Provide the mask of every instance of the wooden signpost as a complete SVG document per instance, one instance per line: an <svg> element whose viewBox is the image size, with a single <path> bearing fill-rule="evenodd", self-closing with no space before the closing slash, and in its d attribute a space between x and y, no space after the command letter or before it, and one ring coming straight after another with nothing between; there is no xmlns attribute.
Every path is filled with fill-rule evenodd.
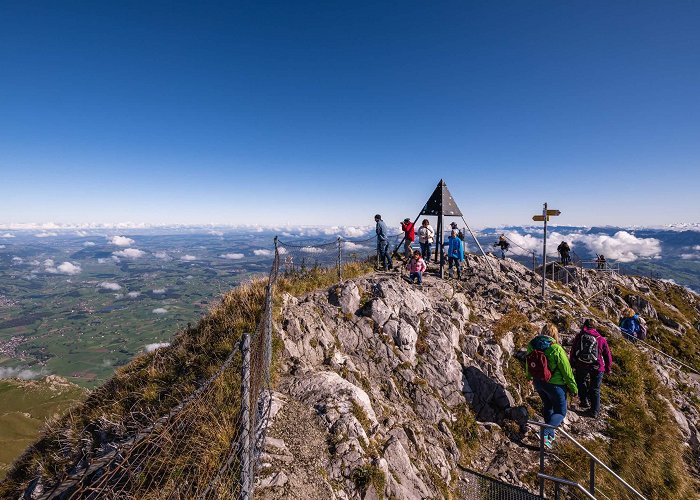
<svg viewBox="0 0 700 500"><path fill-rule="evenodd" d="M547 203L545 202L543 206L543 210L541 215L535 215L531 218L536 222L544 222L543 252L542 263L542 298L544 301L546 288L546 254L547 232L547 223L552 216L559 216L562 211L547 208Z"/></svg>

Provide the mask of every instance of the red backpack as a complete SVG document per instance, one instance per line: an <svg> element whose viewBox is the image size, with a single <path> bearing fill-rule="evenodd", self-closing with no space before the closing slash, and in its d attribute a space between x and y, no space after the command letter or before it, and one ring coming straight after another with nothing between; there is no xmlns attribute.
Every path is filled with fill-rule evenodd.
<svg viewBox="0 0 700 500"><path fill-rule="evenodd" d="M534 349L527 355L526 360L529 374L534 378L541 381L548 382L551 378L552 374L549 368L547 358L543 350Z"/></svg>

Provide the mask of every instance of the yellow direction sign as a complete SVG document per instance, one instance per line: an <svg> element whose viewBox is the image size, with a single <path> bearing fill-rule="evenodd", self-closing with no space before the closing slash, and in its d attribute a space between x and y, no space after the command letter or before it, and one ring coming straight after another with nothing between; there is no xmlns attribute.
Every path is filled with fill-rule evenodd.
<svg viewBox="0 0 700 500"><path fill-rule="evenodd" d="M547 210L546 212L547 216L559 216L561 213L561 211L559 210Z"/></svg>
<svg viewBox="0 0 700 500"><path fill-rule="evenodd" d="M538 221L542 222L545 221L545 217L542 215L534 215L532 218L533 221ZM549 221L549 217L546 217L547 221Z"/></svg>

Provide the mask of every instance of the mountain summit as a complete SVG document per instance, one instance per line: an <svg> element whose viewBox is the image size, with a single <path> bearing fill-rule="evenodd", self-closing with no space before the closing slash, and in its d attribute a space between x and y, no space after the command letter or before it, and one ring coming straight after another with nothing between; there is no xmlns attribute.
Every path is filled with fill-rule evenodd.
<svg viewBox="0 0 700 500"><path fill-rule="evenodd" d="M397 273L366 273L331 286L309 278L303 287L279 286L273 316L275 339L272 403L264 447L255 479L256 498L461 498L479 473L534 492L539 464L537 431L526 420L541 420L539 400L526 379L522 359L526 344L547 321L558 326L566 350L585 319L592 319L611 345L615 365L604 381L601 418L593 420L572 404L563 427L648 498L689 498L698 494L700 381L679 364L700 368L700 297L684 288L658 280L581 270L573 284L552 283L548 302L540 299L541 277L513 260L468 256L471 273L461 281L425 277L423 287L412 286ZM264 302L262 281L233 290L197 327L179 333L172 346L137 358L64 420L55 424L14 466L0 487L3 496L39 498L85 469L99 479L100 457L136 438L136 430L178 408L178 400L219 369L243 331L252 331ZM153 453L151 460L161 460L160 471L171 479L194 465L215 471L221 464L204 458L232 446L229 418L237 382L227 378L220 397L207 406L193 407L190 421L199 423L184 429L191 443L175 458ZM546 472L585 484L589 467L578 449L562 440L546 458ZM648 320L648 347L623 340L616 325L622 309L633 306ZM147 497L183 497L185 484L167 480L157 489L141 489ZM600 492L610 498L627 498L620 485L600 471Z"/></svg>

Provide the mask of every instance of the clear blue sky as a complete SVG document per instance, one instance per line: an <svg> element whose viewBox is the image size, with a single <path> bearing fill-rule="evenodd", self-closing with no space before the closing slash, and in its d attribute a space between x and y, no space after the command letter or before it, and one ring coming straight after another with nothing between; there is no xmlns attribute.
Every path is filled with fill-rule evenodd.
<svg viewBox="0 0 700 500"><path fill-rule="evenodd" d="M0 16L0 222L75 222L98 221L336 224L371 223L375 211L392 220L414 215L442 176L474 225L527 222L544 200L563 211L562 224L652 224L700 220L700 1L478 1L430 2L290 1L270 2L28 1L3 1Z"/></svg>

